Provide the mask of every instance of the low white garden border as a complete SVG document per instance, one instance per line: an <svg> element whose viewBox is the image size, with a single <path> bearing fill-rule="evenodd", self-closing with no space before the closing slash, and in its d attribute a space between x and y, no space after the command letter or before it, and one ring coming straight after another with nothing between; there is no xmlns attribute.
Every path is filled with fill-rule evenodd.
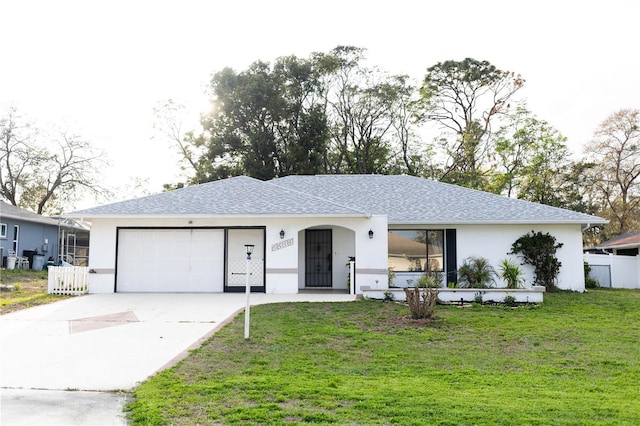
<svg viewBox="0 0 640 426"><path fill-rule="evenodd" d="M515 289L497 288L480 289L476 288L440 288L438 295L440 303L463 303L474 302L478 296L481 296L483 303L495 302L496 303L503 303L506 296L511 296L515 298L515 302L520 303L542 303L545 290L545 286L534 286L530 288ZM367 286L361 286L364 299L378 299L383 300L386 298L385 293L392 293L395 301L405 301L405 293L403 288L373 289Z"/></svg>

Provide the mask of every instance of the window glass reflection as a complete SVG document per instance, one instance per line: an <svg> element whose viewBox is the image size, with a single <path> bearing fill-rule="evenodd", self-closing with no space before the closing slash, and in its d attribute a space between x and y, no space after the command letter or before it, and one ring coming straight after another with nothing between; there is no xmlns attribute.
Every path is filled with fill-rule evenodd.
<svg viewBox="0 0 640 426"><path fill-rule="evenodd" d="M389 267L396 272L403 272L444 271L444 242L442 230L390 230L388 237L388 247Z"/></svg>

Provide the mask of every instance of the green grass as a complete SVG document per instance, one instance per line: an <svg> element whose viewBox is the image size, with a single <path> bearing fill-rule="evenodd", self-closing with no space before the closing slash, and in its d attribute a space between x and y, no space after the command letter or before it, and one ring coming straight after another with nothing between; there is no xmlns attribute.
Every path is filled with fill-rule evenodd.
<svg viewBox="0 0 640 426"><path fill-rule="evenodd" d="M43 270L39 271L31 270L14 269L12 270L2 269L0 272L0 284L6 285L14 287L13 290L0 292L0 314L4 314L27 308L50 303L70 297L66 296L48 294L47 271Z"/></svg>
<svg viewBox="0 0 640 426"><path fill-rule="evenodd" d="M640 291L595 290L585 294L546 293L544 304L534 307L474 306L466 308L438 306L437 321L424 324L402 319L409 313L404 305L374 301L342 303L309 303L265 305L251 308L251 340L243 341L243 313L173 368L161 372L135 389L135 400L127 407L132 424L290 424L417 425L636 425L640 416Z"/></svg>

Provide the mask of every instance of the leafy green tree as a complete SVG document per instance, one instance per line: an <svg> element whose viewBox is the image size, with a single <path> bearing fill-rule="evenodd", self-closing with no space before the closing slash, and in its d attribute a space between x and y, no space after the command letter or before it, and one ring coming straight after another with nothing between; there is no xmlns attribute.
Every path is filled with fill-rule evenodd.
<svg viewBox="0 0 640 426"><path fill-rule="evenodd" d="M339 46L328 53L314 53L306 60L292 56L278 58L273 65L259 61L240 73L228 68L214 74L211 83L213 111L202 118L202 134L187 133L179 138L174 131L168 136L175 141L188 168L194 171L193 183L216 179L243 173L263 180L293 174L346 173L385 173L398 170L405 173L408 168L414 173L420 167L420 159L411 153L415 138L409 100L416 92L406 76L389 76L380 70L363 67L365 49L349 46Z"/></svg>
<svg viewBox="0 0 640 426"><path fill-rule="evenodd" d="M327 139L327 126L323 111L316 101L320 88L320 75L325 71L317 63L291 56L278 59L272 68L267 62L255 62L245 71L238 73L227 67L213 76L211 84L214 112L203 117L204 143L208 148L197 168L203 171L200 175L203 179L219 178L242 173L264 180L291 174L318 173L323 171ZM201 139L193 139L194 143L201 143Z"/></svg>
<svg viewBox="0 0 640 426"><path fill-rule="evenodd" d="M378 69L364 67L361 63L364 59L365 49L348 46L337 46L331 53L340 65L331 76L330 85L331 89L327 93L327 114L330 124L332 160L330 171L336 173L387 173L394 153L393 136L399 137L400 144L405 143L408 151L407 113L401 109L405 107L404 101L412 90L406 77L390 77Z"/></svg>
<svg viewBox="0 0 640 426"><path fill-rule="evenodd" d="M491 139L493 123L508 110L516 92L524 86L525 80L515 73L501 70L488 62L467 58L462 61L445 61L429 67L420 91L422 108L421 121L435 121L443 128L444 134L440 141L447 157L440 180L478 189L485 189L488 169L488 160L491 149Z"/></svg>
<svg viewBox="0 0 640 426"><path fill-rule="evenodd" d="M396 86L397 91L391 111L390 120L395 157L395 169L390 169L391 174L398 174L405 173L416 176L425 174L427 167L427 162L431 157L432 151L430 146L423 147L417 132L416 115L417 117L418 93L417 89L411 82L408 76L393 76L392 79Z"/></svg>
<svg viewBox="0 0 640 426"><path fill-rule="evenodd" d="M505 117L507 122L496 134L495 151L494 156L495 160L491 177L491 184L487 189L510 196L516 196L521 199L564 208L564 201L560 189L564 184L563 177L571 167L570 152L566 144L566 138L546 122L537 118L522 106L518 106L513 113L509 114Z"/></svg>

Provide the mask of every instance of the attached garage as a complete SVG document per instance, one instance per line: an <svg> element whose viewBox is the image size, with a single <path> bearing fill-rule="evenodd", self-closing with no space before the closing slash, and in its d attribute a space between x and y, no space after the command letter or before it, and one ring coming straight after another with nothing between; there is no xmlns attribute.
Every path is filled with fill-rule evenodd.
<svg viewBox="0 0 640 426"><path fill-rule="evenodd" d="M217 228L213 229L155 228L119 228L117 241L116 292L207 292L244 291L246 258L244 243L248 242L257 246L252 264L251 283L253 291L264 291L263 268L264 238L262 229L235 229Z"/></svg>
<svg viewBox="0 0 640 426"><path fill-rule="evenodd" d="M223 292L224 272L224 229L120 229L118 233L118 246L116 292Z"/></svg>

